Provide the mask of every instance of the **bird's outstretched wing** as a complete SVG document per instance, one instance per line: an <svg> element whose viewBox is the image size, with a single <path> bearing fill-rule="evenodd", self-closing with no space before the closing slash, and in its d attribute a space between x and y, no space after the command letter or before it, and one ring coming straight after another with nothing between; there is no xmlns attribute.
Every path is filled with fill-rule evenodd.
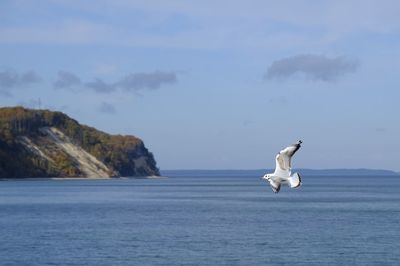
<svg viewBox="0 0 400 266"><path fill-rule="evenodd" d="M292 169L291 163L291 159L292 157L301 146L302 141L301 140L294 144L293 144L280 151L276 157L276 166L275 170L274 175L283 177L287 177L291 175L291 167Z"/></svg>
<svg viewBox="0 0 400 266"><path fill-rule="evenodd" d="M281 185L280 181L275 181L271 180L269 181L270 183L271 189L272 189L274 193L278 193L280 191Z"/></svg>

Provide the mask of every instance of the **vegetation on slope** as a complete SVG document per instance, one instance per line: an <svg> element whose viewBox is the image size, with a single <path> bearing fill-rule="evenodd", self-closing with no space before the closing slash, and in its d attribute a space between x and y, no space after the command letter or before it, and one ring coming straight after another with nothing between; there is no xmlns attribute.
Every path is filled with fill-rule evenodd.
<svg viewBox="0 0 400 266"><path fill-rule="evenodd" d="M139 138L132 136L110 135L85 125L81 125L75 120L60 112L54 112L46 110L34 110L21 107L14 107L10 108L0 108L0 177L35 177L58 176L81 176L82 174L72 158L67 154L59 150L52 151L52 160L50 161L29 151L21 143L20 138L25 136L34 140L37 145L44 148L48 146L44 134L40 129L46 127L54 127L60 130L76 144L105 164L111 171L109 176L134 176L159 175L153 155L146 149L143 143ZM136 165L135 161L141 157L145 158L146 164Z"/></svg>

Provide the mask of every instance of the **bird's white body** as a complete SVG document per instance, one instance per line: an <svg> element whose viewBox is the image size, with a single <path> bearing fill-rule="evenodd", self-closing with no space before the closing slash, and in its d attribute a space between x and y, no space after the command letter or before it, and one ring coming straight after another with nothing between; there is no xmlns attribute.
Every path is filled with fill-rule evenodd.
<svg viewBox="0 0 400 266"><path fill-rule="evenodd" d="M301 176L297 173L291 174L291 158L295 153L301 146L302 141L298 141L298 143L292 145L287 147L279 152L276 157L276 164L275 173L265 174L262 178L266 180L270 183L272 190L276 193L278 193L282 185L287 185L292 188L298 188L301 184Z"/></svg>

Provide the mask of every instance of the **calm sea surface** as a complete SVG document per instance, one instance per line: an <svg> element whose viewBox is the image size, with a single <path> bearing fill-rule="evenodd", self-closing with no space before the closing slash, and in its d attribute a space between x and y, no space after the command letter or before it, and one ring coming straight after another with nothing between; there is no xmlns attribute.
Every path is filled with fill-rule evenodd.
<svg viewBox="0 0 400 266"><path fill-rule="evenodd" d="M188 177L162 179L80 180L0 181L0 265L269 265L400 265L400 177L303 177L303 186L296 190L284 187L279 194L274 194L268 185L256 177Z"/></svg>

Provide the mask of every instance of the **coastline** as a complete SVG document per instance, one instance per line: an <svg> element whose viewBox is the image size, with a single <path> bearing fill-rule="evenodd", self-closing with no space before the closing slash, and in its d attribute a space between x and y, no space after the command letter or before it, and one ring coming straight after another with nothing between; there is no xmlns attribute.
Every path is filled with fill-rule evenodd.
<svg viewBox="0 0 400 266"><path fill-rule="evenodd" d="M133 176L131 177L42 177L34 178L36 177L18 178L0 178L0 181L44 181L53 180L57 181L84 180L94 180L92 181L99 180L111 180L124 179L122 180L129 179L164 179L169 177L163 176Z"/></svg>

